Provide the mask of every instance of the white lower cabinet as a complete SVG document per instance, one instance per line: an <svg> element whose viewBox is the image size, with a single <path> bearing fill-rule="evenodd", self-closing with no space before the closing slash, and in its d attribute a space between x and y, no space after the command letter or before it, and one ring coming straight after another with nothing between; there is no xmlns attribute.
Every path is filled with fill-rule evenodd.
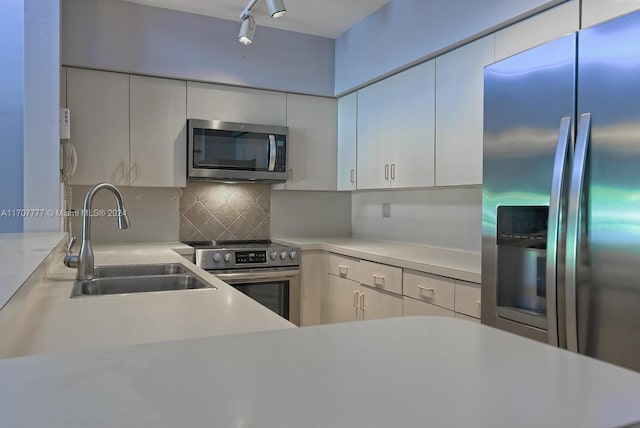
<svg viewBox="0 0 640 428"><path fill-rule="evenodd" d="M402 299L400 296L376 290L362 285L355 281L328 274L326 322L333 323L394 317L398 317L402 316Z"/></svg>
<svg viewBox="0 0 640 428"><path fill-rule="evenodd" d="M329 274L328 277L326 307L326 323L338 323L342 322L355 321L360 319L359 302L359 294L361 287L359 283L354 281Z"/></svg>
<svg viewBox="0 0 640 428"><path fill-rule="evenodd" d="M455 312L464 314L479 319L481 310L481 289L479 284L472 283L458 280L455 284Z"/></svg>
<svg viewBox="0 0 640 428"><path fill-rule="evenodd" d="M419 271L369 261L334 253L327 253L326 263L322 270L307 267L306 263L319 265L305 254L303 260L303 277L311 273L326 280L325 284L313 286L322 287L320 323L333 323L404 316L418 316L423 315L434 316L455 317L479 323L481 302L480 284L463 281ZM310 292L310 296L317 301L317 292ZM304 296L308 282L304 280L303 291Z"/></svg>
<svg viewBox="0 0 640 428"><path fill-rule="evenodd" d="M454 317L454 312L426 302L408 297L403 296L403 316L416 316L420 315L435 316Z"/></svg>
<svg viewBox="0 0 640 428"><path fill-rule="evenodd" d="M385 318L396 317L402 316L402 297L397 295L376 290L365 286L361 286L361 294L359 297L359 302L362 318L366 320Z"/></svg>

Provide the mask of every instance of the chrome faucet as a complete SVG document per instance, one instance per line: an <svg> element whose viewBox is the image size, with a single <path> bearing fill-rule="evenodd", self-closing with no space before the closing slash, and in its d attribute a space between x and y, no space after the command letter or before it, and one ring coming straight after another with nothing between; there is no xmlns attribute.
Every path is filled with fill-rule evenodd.
<svg viewBox="0 0 640 428"><path fill-rule="evenodd" d="M109 183L100 183L89 189L84 199L83 210L82 240L79 255L72 255L71 251L76 241L76 236L72 238L67 248L67 252L64 258L64 264L68 267L77 268L76 280L91 280L94 276L94 255L90 238L91 232L91 218L93 214L91 206L95 194L101 190L105 189L110 191L115 195L117 206L118 225L119 229L127 229L130 225L124 204L122 196L118 188Z"/></svg>

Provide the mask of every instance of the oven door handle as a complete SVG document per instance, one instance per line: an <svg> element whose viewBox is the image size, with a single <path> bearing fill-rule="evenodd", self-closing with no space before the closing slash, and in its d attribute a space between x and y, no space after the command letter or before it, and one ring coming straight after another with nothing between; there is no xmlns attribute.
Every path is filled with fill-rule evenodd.
<svg viewBox="0 0 640 428"><path fill-rule="evenodd" d="M278 271L276 270L271 271L255 272L221 273L213 273L215 277L223 281L253 280L272 279L277 279L297 276L301 273L299 269L287 269Z"/></svg>

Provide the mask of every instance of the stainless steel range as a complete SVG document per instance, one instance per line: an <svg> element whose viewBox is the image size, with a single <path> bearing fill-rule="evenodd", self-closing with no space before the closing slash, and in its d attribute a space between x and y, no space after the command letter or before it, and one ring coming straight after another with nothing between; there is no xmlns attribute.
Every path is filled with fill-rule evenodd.
<svg viewBox="0 0 640 428"><path fill-rule="evenodd" d="M184 243L193 246L195 250L195 264L214 275L296 325L300 324L300 276L299 249L274 243L268 240L249 241L189 241Z"/></svg>

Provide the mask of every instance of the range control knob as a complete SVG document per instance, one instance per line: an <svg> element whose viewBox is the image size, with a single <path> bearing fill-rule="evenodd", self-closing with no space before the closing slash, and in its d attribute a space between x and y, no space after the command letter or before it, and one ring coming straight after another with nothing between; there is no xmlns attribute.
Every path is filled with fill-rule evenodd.
<svg viewBox="0 0 640 428"><path fill-rule="evenodd" d="M231 259L231 255L230 253L226 253L224 256L224 260L225 262L229 262Z"/></svg>
<svg viewBox="0 0 640 428"><path fill-rule="evenodd" d="M287 252L286 251L282 251L280 254L280 258L283 260L285 260L287 256Z"/></svg>
<svg viewBox="0 0 640 428"><path fill-rule="evenodd" d="M217 263L220 262L221 258L221 257L220 253L214 253L213 257L213 261Z"/></svg>
<svg viewBox="0 0 640 428"><path fill-rule="evenodd" d="M271 260L276 260L276 259L278 255L276 251L274 251L270 253L270 256Z"/></svg>
<svg viewBox="0 0 640 428"><path fill-rule="evenodd" d="M291 251L289 254L290 259L291 259L295 260L297 256L297 252L295 251Z"/></svg>

